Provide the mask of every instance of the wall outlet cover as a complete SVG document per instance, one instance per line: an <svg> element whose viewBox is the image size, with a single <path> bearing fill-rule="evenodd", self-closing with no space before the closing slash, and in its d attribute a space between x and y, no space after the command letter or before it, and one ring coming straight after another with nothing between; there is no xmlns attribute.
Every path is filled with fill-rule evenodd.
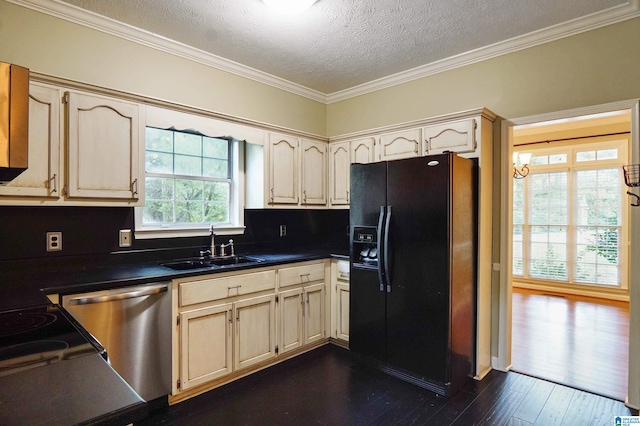
<svg viewBox="0 0 640 426"><path fill-rule="evenodd" d="M120 230L119 233L119 247L131 247L132 243L132 232L129 228L124 230Z"/></svg>
<svg viewBox="0 0 640 426"><path fill-rule="evenodd" d="M46 237L46 250L49 252L58 251L62 251L62 232L47 232Z"/></svg>

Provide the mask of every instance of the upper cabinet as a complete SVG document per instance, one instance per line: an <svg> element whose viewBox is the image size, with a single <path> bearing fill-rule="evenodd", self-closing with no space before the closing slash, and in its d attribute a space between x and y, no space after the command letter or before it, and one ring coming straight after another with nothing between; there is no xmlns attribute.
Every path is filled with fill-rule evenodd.
<svg viewBox="0 0 640 426"><path fill-rule="evenodd" d="M323 207L327 205L327 186L328 148L326 143L308 140L277 133L270 133L268 140L268 153L267 204L271 206L316 206Z"/></svg>
<svg viewBox="0 0 640 426"><path fill-rule="evenodd" d="M326 206L327 202L327 144L303 139L302 141L301 164L301 173L302 177L301 188L301 205L317 205Z"/></svg>
<svg viewBox="0 0 640 426"><path fill-rule="evenodd" d="M349 192L350 188L349 177L351 160L350 157L350 142L342 142L330 145L330 158L329 167L330 185L329 194L331 206L349 205Z"/></svg>
<svg viewBox="0 0 640 426"><path fill-rule="evenodd" d="M83 198L110 198L136 200L140 197L143 180L139 168L140 146L144 140L144 127L141 123L142 107L137 104L91 95L69 92L67 96L68 106L68 196Z"/></svg>
<svg viewBox="0 0 640 426"><path fill-rule="evenodd" d="M144 158L144 107L138 104L81 92L65 92L64 88L31 82L30 87L29 116L29 160L28 169L11 182L0 188L0 205L141 205L143 201L144 168L141 164ZM63 106L65 102L67 107L66 114ZM66 142L62 136L67 135Z"/></svg>
<svg viewBox="0 0 640 426"><path fill-rule="evenodd" d="M472 152L477 148L475 131L477 127L477 123L476 119L465 119L465 120L449 122L435 125L427 126L422 129L423 137L423 155L431 155L443 153L445 151L452 151L460 154Z"/></svg>
<svg viewBox="0 0 640 426"><path fill-rule="evenodd" d="M22 173L16 178L5 186L0 186L0 196L23 197L59 198L61 193L62 177L60 171L60 117L61 93L58 89L31 83L29 91L29 156L28 169Z"/></svg>
<svg viewBox="0 0 640 426"><path fill-rule="evenodd" d="M374 151L375 147L374 138L370 136L369 138L365 138L351 141L350 143L351 163L367 164L375 161L375 155Z"/></svg>
<svg viewBox="0 0 640 426"><path fill-rule="evenodd" d="M298 155L299 145L298 139L290 136L274 133L269 133L269 179L268 183L269 189L269 204L299 204L299 185L298 181L299 175L298 169L299 163Z"/></svg>
<svg viewBox="0 0 640 426"><path fill-rule="evenodd" d="M417 157L421 155L421 143L420 128L416 128L384 134L380 136L379 151L379 161L400 159L404 158Z"/></svg>

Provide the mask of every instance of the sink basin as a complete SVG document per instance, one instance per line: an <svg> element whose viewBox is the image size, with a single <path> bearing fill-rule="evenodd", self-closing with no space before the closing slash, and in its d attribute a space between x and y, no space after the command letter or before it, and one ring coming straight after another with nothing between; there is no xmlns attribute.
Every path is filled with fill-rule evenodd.
<svg viewBox="0 0 640 426"><path fill-rule="evenodd" d="M164 266L176 270L210 269L217 267L239 265L253 263L263 262L263 259L245 256L225 256L227 257L207 258L202 258L183 260L161 264Z"/></svg>
<svg viewBox="0 0 640 426"><path fill-rule="evenodd" d="M242 264L261 262L264 260L262 259L244 256L229 256L225 257L213 258L206 261L217 266L235 265Z"/></svg>

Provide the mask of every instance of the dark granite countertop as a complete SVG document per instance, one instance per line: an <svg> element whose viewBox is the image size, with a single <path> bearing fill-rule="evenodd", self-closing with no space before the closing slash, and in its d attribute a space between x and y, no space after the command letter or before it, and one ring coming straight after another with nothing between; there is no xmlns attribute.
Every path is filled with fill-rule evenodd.
<svg viewBox="0 0 640 426"><path fill-rule="evenodd" d="M244 253L244 255L260 258L262 262L221 267L178 271L162 265L168 260L160 260L117 264L109 263L103 264L59 264L42 267L32 262L15 262L8 268L0 269L0 311L46 304L50 303L47 294L64 294L86 292L168 280L184 277L238 270L246 270L289 263L323 259L334 257L342 259L349 259L344 251L327 248L316 249L268 250Z"/></svg>

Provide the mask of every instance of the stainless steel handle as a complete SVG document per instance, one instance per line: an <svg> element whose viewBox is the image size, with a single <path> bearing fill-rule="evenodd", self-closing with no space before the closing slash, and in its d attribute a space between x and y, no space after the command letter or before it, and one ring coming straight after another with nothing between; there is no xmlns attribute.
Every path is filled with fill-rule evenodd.
<svg viewBox="0 0 640 426"><path fill-rule="evenodd" d="M82 305L109 302L141 297L167 292L168 288L166 284L162 284L157 286L146 288L139 290L121 293L101 295L100 296L80 297L73 298L69 300L69 305Z"/></svg>
<svg viewBox="0 0 640 426"><path fill-rule="evenodd" d="M138 180L136 177L132 183L132 189L133 195L137 195L138 193Z"/></svg>
<svg viewBox="0 0 640 426"><path fill-rule="evenodd" d="M384 276L386 285L386 291L391 293L391 281L390 277L391 273L390 257L390 226L392 214L392 207L387 205L387 210L385 222L384 251L384 268L385 272Z"/></svg>
<svg viewBox="0 0 640 426"><path fill-rule="evenodd" d="M377 229L377 251L378 265L377 269L379 281L380 291L383 292L384 290L384 265L381 260L383 256L384 250L383 234L384 232L385 207L381 205Z"/></svg>

